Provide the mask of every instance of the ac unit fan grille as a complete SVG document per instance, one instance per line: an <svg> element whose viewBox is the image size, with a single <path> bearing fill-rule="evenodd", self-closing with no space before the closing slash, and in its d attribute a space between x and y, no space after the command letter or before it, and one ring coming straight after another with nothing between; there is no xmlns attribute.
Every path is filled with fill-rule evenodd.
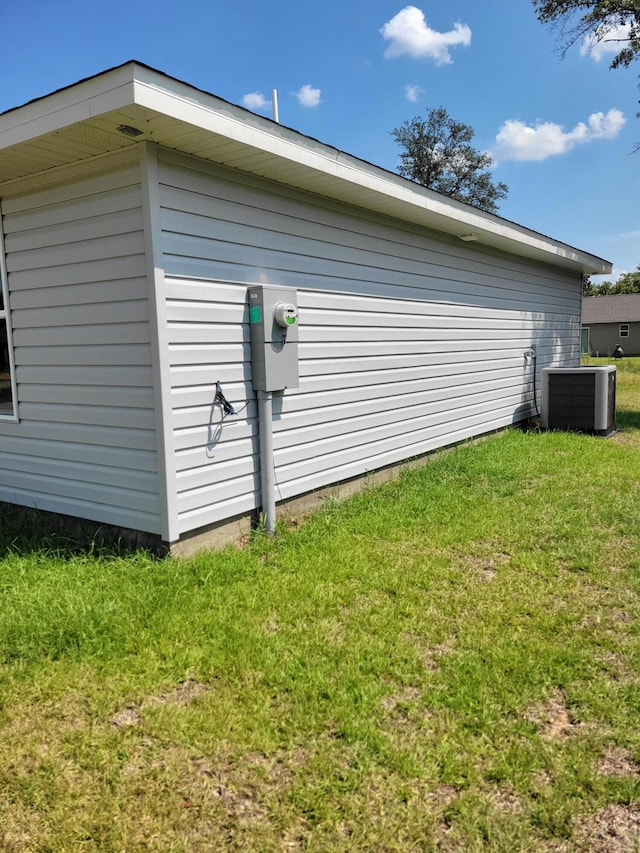
<svg viewBox="0 0 640 853"><path fill-rule="evenodd" d="M549 378L549 427L558 429L593 430L595 426L594 406L595 374L552 374Z"/></svg>

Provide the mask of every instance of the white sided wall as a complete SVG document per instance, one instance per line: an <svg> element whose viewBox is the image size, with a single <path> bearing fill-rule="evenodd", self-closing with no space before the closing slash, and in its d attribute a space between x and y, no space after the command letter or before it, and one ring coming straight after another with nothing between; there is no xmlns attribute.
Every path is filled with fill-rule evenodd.
<svg viewBox="0 0 640 853"><path fill-rule="evenodd" d="M277 498L288 498L510 424L532 414L532 361L524 355L536 343L539 377L542 366L578 364L581 288L578 276L415 229L272 185L251 180L168 152L160 152L159 171L160 222L168 331L173 439L177 472L177 529L181 534L260 506L256 409L251 377L246 287L252 284L298 287L301 387L273 396ZM221 420L220 408L214 405L216 379L236 407L248 406L237 416Z"/></svg>
<svg viewBox="0 0 640 853"><path fill-rule="evenodd" d="M0 419L0 500L155 533L163 534L152 372L152 342L139 151L107 158L89 166L63 169L52 175L46 190L40 177L37 192L35 181L2 192L2 213L18 391L18 422Z"/></svg>

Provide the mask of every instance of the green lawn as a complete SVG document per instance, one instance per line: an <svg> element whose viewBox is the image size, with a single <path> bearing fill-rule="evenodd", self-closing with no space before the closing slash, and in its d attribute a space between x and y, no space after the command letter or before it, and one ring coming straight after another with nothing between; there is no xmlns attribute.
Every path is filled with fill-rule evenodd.
<svg viewBox="0 0 640 853"><path fill-rule="evenodd" d="M0 534L0 849L4 851L480 851L640 850L640 359L624 359L618 366L618 434L609 440L573 434L511 431L443 453L401 479L326 508L272 539L257 535L249 545L182 561L78 549L24 534L15 518L5 519Z"/></svg>

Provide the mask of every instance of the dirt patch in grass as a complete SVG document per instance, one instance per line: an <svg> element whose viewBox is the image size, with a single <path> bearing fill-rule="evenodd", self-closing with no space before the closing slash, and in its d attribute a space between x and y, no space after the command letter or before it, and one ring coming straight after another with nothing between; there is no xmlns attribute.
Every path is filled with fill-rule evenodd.
<svg viewBox="0 0 640 853"><path fill-rule="evenodd" d="M153 695L137 705L129 705L113 715L110 721L111 725L120 729L140 725L143 721L142 712L145 708L163 706L185 707L189 705L196 699L208 691L209 687L202 683L191 679L177 685L174 689L166 693Z"/></svg>
<svg viewBox="0 0 640 853"><path fill-rule="evenodd" d="M603 756L598 765L598 772L603 775L619 778L640 776L640 767L631 757L627 751L619 748L612 748Z"/></svg>
<svg viewBox="0 0 640 853"><path fill-rule="evenodd" d="M487 582L492 581L500 568L509 564L512 558L510 554L501 550L497 543L478 543L474 550L458 555L459 565L475 574L480 581Z"/></svg>
<svg viewBox="0 0 640 853"><path fill-rule="evenodd" d="M427 649L422 655L422 659L425 669L429 672L435 672L439 667L440 660L447 655L452 653L453 649L448 643L442 643L440 644L436 644Z"/></svg>
<svg viewBox="0 0 640 853"><path fill-rule="evenodd" d="M269 797L270 779L252 763L225 751L222 747L216 755L195 755L180 744L165 745L146 738L138 747L122 774L118 786L120 795L137 801L137 818L131 810L120 817L120 837L122 842L136 838L139 832L138 821L142 831L140 838L151 839L156 832L165 832L174 841L179 838L187 850L213 849L211 842L216 839L220 849L240 849L252 826L262 824L269 835ZM170 843L160 849L173 849Z"/></svg>
<svg viewBox="0 0 640 853"><path fill-rule="evenodd" d="M632 677L635 678L635 674L631 672L628 664L623 655L618 652L607 650L597 650L595 656L595 658L610 671L615 678L619 679Z"/></svg>
<svg viewBox="0 0 640 853"><path fill-rule="evenodd" d="M282 843L282 849L286 851L304 850L307 846L307 842L311 829L309 822L303 818L299 818L296 822L285 831Z"/></svg>
<svg viewBox="0 0 640 853"><path fill-rule="evenodd" d="M522 813L523 809L523 805L515 790L509 787L499 787L490 792L488 797L489 801L498 812L505 814L516 815Z"/></svg>
<svg viewBox="0 0 640 853"><path fill-rule="evenodd" d="M134 706L129 706L119 711L113 715L110 721L111 725L118 729L123 729L139 725L144 721L141 714Z"/></svg>
<svg viewBox="0 0 640 853"><path fill-rule="evenodd" d="M143 705L171 705L185 707L209 690L208 685L193 679L189 679L179 684L172 690L166 693L150 697Z"/></svg>
<svg viewBox="0 0 640 853"><path fill-rule="evenodd" d="M532 706L524 715L527 720L538 727L543 737L549 740L557 740L569 736L575 732L578 724L573 717L568 708L564 694L561 690L556 690L545 703Z"/></svg>
<svg viewBox="0 0 640 853"><path fill-rule="evenodd" d="M28 809L21 803L11 802L11 816L5 825L0 831L0 849L5 853L25 853L29 851L40 849L37 842L46 830L46 818L34 808ZM0 803L4 807L1 801L2 799L0 794Z"/></svg>
<svg viewBox="0 0 640 853"><path fill-rule="evenodd" d="M441 660L448 655L453 653L454 650L451 644L447 642L437 643L429 643L424 636L412 631L405 631L402 635L403 641L408 645L418 654L426 672L436 672L440 665Z"/></svg>
<svg viewBox="0 0 640 853"><path fill-rule="evenodd" d="M273 617L263 624L263 628L265 635L272 636L278 634L281 630L281 626L277 618Z"/></svg>
<svg viewBox="0 0 640 853"><path fill-rule="evenodd" d="M167 833L167 844L144 849L227 850L255 849L256 839L260 838L267 849L301 849L310 833L305 818L290 814L282 806L309 772L308 764L313 758L304 747L280 749L269 755L259 752L241 753L230 744L220 743L209 753L196 754L183 744L162 742L158 739L145 737L138 740L117 782L117 795L136 802L136 810L131 809L119 816L120 842L138 837L148 840L163 831ZM279 846L282 839L288 840L284 847ZM177 838L184 846L176 847Z"/></svg>
<svg viewBox="0 0 640 853"><path fill-rule="evenodd" d="M430 715L429 710L420 708L419 703L423 692L417 687L403 686L396 692L385 696L381 701L381 706L389 722L396 726L408 725L411 721L417 722L416 717L427 719Z"/></svg>
<svg viewBox="0 0 640 853"><path fill-rule="evenodd" d="M629 853L640 850L640 809L620 804L611 804L594 815L587 818L576 827L575 834L575 839L578 850L590 853Z"/></svg>
<svg viewBox="0 0 640 853"><path fill-rule="evenodd" d="M414 705L420 698L423 692L417 687L406 686L399 689L396 693L387 695L382 699L381 704L384 710L389 712L394 710L403 705Z"/></svg>

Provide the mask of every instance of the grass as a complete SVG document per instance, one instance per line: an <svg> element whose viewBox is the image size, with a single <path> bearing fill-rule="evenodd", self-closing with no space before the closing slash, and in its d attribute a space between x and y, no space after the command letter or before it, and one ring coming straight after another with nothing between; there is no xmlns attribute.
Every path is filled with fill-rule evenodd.
<svg viewBox="0 0 640 853"><path fill-rule="evenodd" d="M640 819L640 622L640 359L624 359L618 366L618 435L608 440L573 434L511 431L443 454L397 481L325 507L298 527L269 538L258 535L246 546L181 561L74 548L21 529L15 517L0 532L0 849L9 851L428 850L638 850Z"/></svg>

